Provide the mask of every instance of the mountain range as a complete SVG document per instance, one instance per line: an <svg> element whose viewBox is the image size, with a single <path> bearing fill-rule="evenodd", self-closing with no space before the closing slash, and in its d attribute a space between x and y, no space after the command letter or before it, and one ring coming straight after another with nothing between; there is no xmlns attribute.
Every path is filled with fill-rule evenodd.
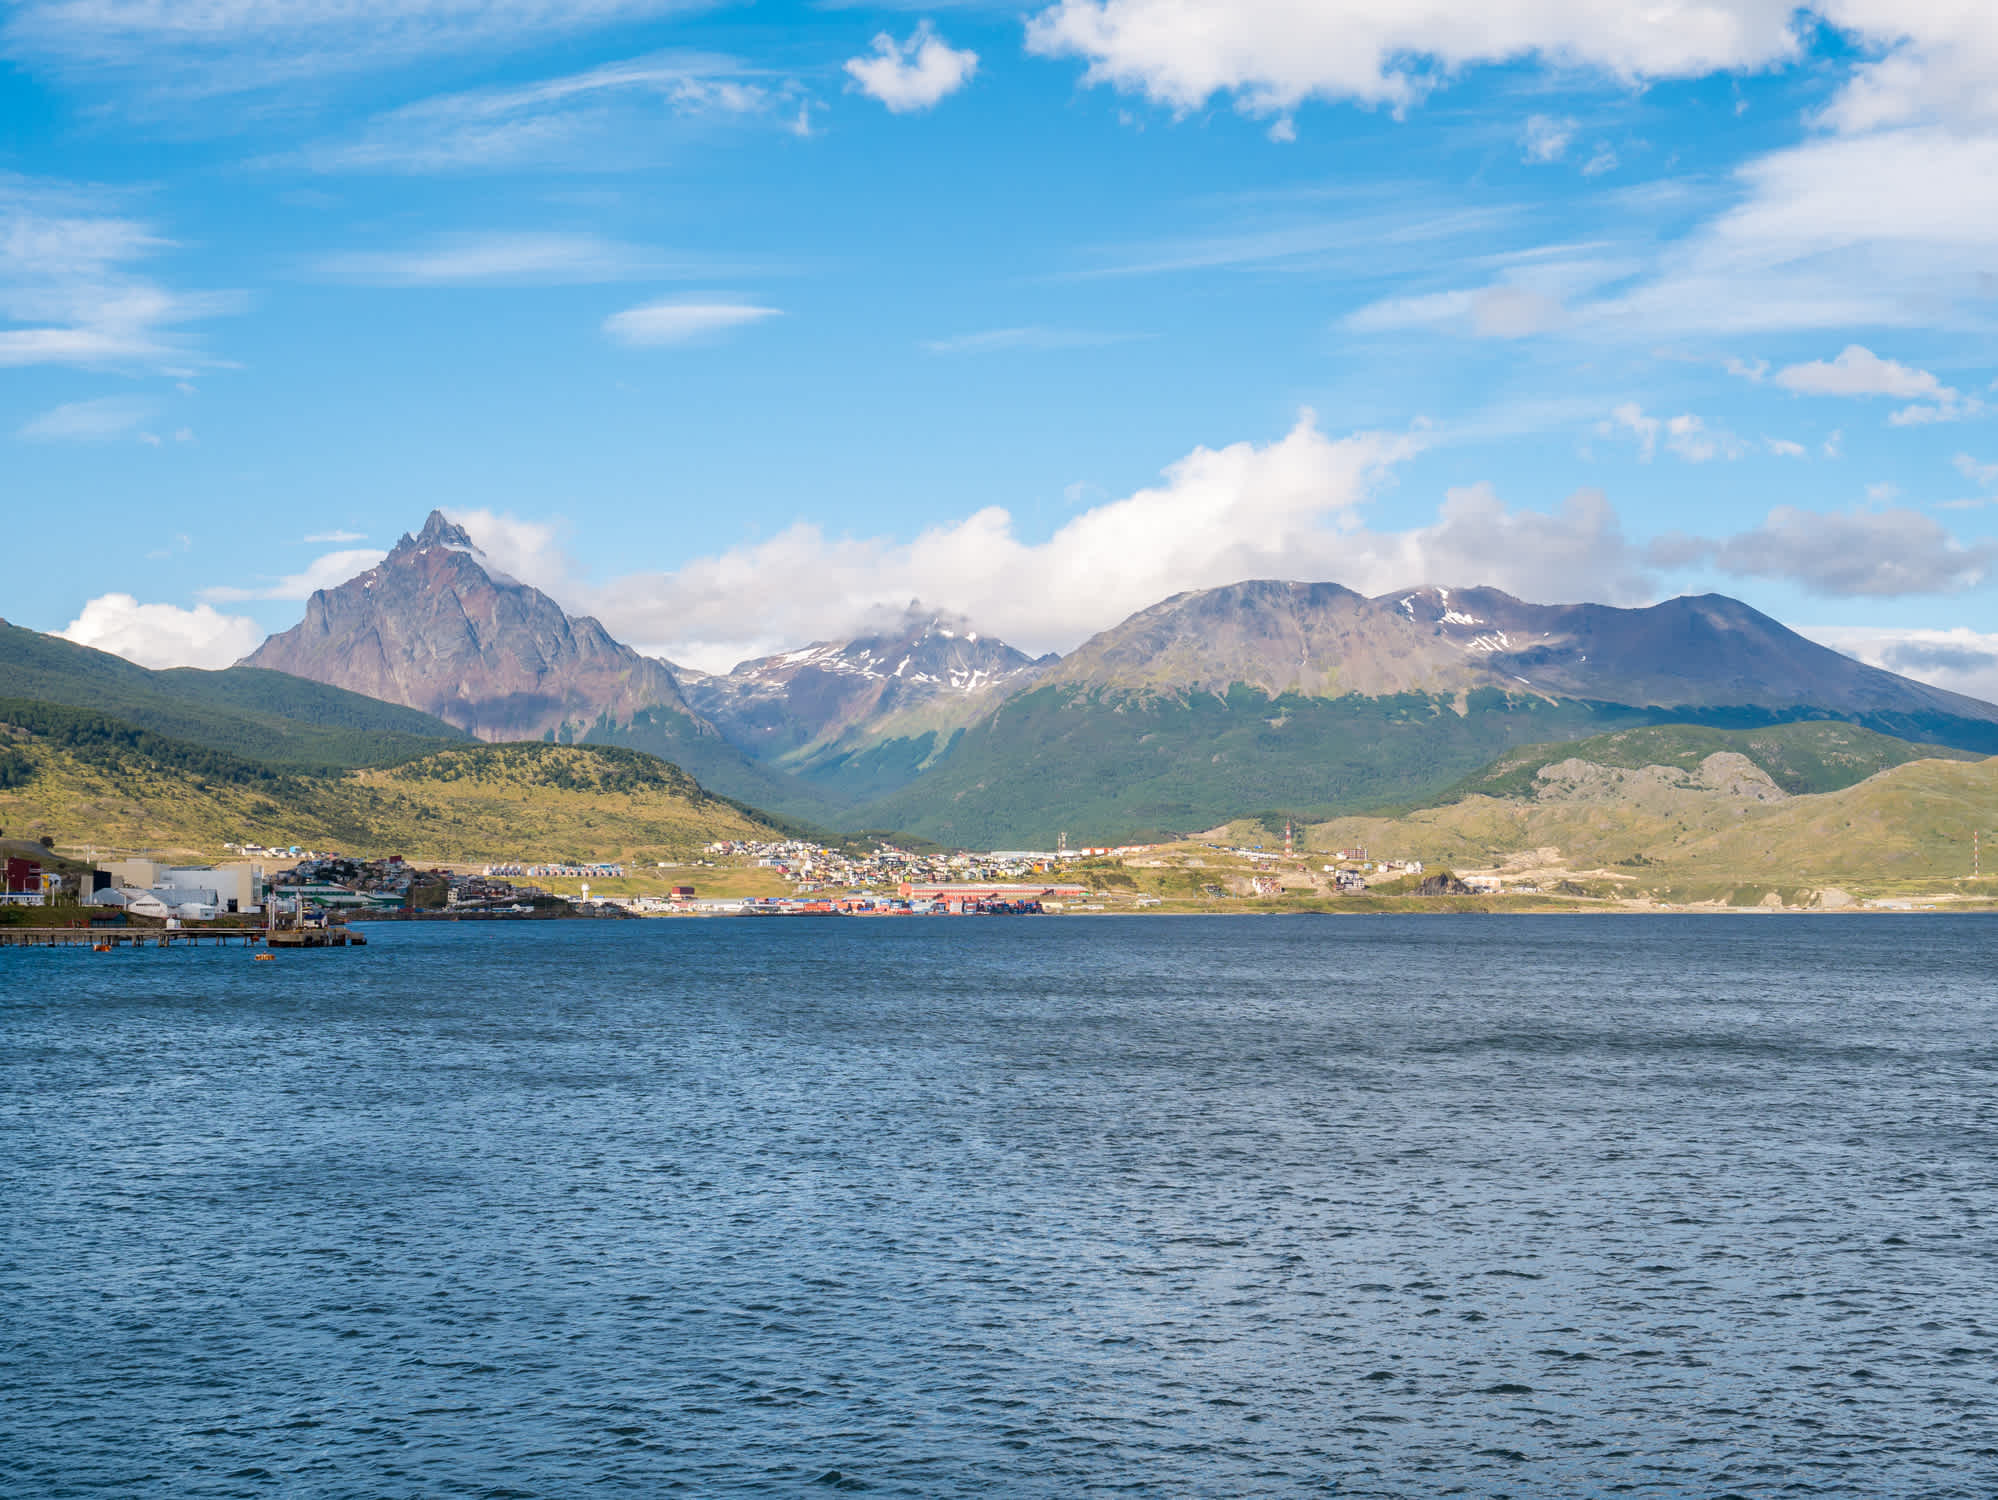
<svg viewBox="0 0 1998 1500"><path fill-rule="evenodd" d="M1060 656L1031 657L962 619L914 605L899 619L851 639L820 641L708 674L644 655L495 566L463 528L436 512L371 570L310 598L300 625L271 638L238 668L191 677L309 683L341 691L314 711L375 700L407 714L378 731L636 747L677 763L714 792L829 829L900 829L966 847L1114 841L1204 828L1264 812L1315 819L1430 800L1510 750L1665 723L1740 729L1804 721L1842 721L1897 738L1978 753L1998 752L1998 707L1867 666L1808 640L1740 602L1712 594L1635 609L1530 603L1489 588L1422 586L1370 598L1333 583L1255 580L1168 597ZM15 691L0 660L0 694Z"/></svg>

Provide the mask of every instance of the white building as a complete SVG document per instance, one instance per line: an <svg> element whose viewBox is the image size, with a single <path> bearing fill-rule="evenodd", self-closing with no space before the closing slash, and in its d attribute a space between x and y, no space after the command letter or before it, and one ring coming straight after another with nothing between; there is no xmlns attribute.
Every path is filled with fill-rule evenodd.
<svg viewBox="0 0 1998 1500"><path fill-rule="evenodd" d="M106 862L100 867L111 874L116 885L128 891L185 891L181 905L206 897L206 902L228 912L253 913L261 910L265 896L263 867L243 861L213 868L173 867L143 857Z"/></svg>
<svg viewBox="0 0 1998 1500"><path fill-rule="evenodd" d="M128 893L127 910L134 915L159 919L176 918L184 920L212 920L224 912L213 891L197 891L171 887Z"/></svg>

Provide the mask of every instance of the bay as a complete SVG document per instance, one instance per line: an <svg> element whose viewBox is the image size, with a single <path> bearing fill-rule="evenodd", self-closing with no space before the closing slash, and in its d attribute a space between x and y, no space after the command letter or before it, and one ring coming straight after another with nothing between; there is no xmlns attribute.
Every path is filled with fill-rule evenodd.
<svg viewBox="0 0 1998 1500"><path fill-rule="evenodd" d="M586 1494L1987 1496L1998 1490L1998 1058L1989 918L1116 918L377 925L365 950L288 954L0 950L0 1483L5 1495L565 1496Z"/></svg>

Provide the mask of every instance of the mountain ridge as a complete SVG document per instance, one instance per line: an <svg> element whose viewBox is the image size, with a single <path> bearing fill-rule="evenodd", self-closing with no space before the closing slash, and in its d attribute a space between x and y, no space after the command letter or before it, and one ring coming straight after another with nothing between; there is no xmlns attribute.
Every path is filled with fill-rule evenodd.
<svg viewBox="0 0 1998 1500"><path fill-rule="evenodd" d="M300 625L269 640L247 661L426 708L478 737L624 745L668 758L720 793L822 826L896 828L948 842L1037 844L1065 830L1102 840L1205 827L1271 807L1322 817L1436 796L1509 749L1676 722L1732 730L1811 719L1844 721L1903 740L1998 752L1998 707L1855 662L1725 595L1683 596L1642 608L1533 604L1495 589L1425 586L1372 597L1335 583L1260 578L1176 594L1128 617L1062 656L1033 657L951 615L917 606L857 634L741 662L724 674L681 670L616 642L599 622L498 571L463 528L436 511L374 568L310 599Z"/></svg>

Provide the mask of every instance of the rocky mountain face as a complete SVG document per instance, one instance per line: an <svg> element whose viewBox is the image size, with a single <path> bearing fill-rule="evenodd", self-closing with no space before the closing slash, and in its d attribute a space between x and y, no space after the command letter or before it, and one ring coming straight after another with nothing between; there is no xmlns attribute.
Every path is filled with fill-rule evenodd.
<svg viewBox="0 0 1998 1500"><path fill-rule="evenodd" d="M801 649L741 663L727 674L701 675L681 670L681 683L689 704L743 750L764 761L793 766L813 764L877 742L960 728L1038 677L1055 659L1034 660L1000 640L977 633L964 620L913 608L896 628L839 642L818 642Z"/></svg>
<svg viewBox="0 0 1998 1500"><path fill-rule="evenodd" d="M650 707L689 713L671 669L615 641L595 619L571 617L547 595L496 570L463 529L434 511L418 536L404 535L382 563L336 588L311 595L301 624L264 642L245 662L419 709L488 741L518 740L577 730L606 718L623 724Z"/></svg>
<svg viewBox="0 0 1998 1500"><path fill-rule="evenodd" d="M1667 724L1734 729L1833 719L1908 741L1998 752L1998 707L1929 687L1838 655L1730 598L1679 598L1645 609L1530 604L1495 590L1426 587L1370 598L1334 584L1259 580L1172 596L1091 639L1066 658L1035 659L952 618L918 610L875 632L745 662L724 674L687 673L622 646L599 625L495 570L462 529L437 513L373 570L310 599L303 623L264 644L249 663L423 710L488 740L554 737L632 746L676 762L711 789L825 828L898 828L968 847L1037 846L1065 831L1090 840L1199 829L1273 809L1316 817L1432 798L1512 750Z"/></svg>
<svg viewBox="0 0 1998 1500"><path fill-rule="evenodd" d="M1953 718L1998 724L1998 707L1899 677L1817 645L1738 601L1715 595L1676 598L1648 608L1531 604L1493 589L1420 588L1370 599L1336 585L1254 581L1174 596L1090 640L1046 676L1047 683L1139 692L1225 691L1239 683L1276 695L1376 697L1412 692L1452 695L1481 688L1643 708L1812 708L1832 717Z"/></svg>

